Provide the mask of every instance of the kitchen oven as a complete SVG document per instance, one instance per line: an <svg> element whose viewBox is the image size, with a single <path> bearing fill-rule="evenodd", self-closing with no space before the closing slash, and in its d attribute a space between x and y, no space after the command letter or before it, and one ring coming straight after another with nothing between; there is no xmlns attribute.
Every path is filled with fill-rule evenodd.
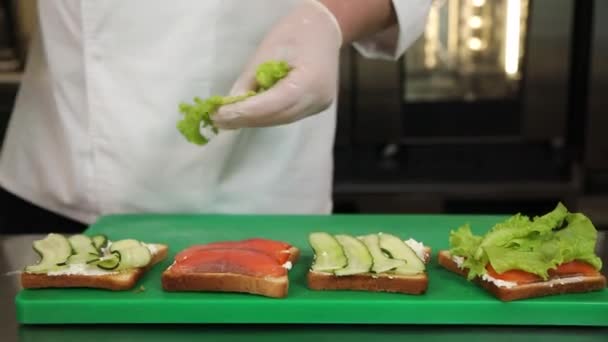
<svg viewBox="0 0 608 342"><path fill-rule="evenodd" d="M362 58L351 49L345 50L343 56L335 173L336 206L338 211L458 210L462 205L495 212L501 210L501 202L531 203L540 211L548 209L559 199L574 204L584 190L583 140L580 128L586 125L587 91L591 45L594 38L593 21L598 22L604 2L565 0L447 0L440 6L436 4L431 9L424 33L399 61L373 61ZM594 145L608 138L595 134Z"/></svg>

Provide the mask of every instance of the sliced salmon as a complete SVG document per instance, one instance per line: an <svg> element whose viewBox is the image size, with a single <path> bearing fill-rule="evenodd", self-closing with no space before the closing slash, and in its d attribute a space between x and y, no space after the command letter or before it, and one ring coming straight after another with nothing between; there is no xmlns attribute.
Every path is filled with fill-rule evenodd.
<svg viewBox="0 0 608 342"><path fill-rule="evenodd" d="M175 258L177 260L189 257L192 253L197 253L201 250L216 249L240 249L256 251L263 253L276 259L277 262L282 265L287 261L290 255L290 251L291 245L284 242L258 238L257 238L238 241L227 241L217 242L201 245L193 246L177 254Z"/></svg>
<svg viewBox="0 0 608 342"><path fill-rule="evenodd" d="M245 249L225 248L199 249L200 246L195 246L183 251L187 253L181 258L176 260L172 268L179 271L188 272L223 273L232 273L260 277L266 276L277 277L283 276L287 274L287 270L272 257L264 253L258 251Z"/></svg>

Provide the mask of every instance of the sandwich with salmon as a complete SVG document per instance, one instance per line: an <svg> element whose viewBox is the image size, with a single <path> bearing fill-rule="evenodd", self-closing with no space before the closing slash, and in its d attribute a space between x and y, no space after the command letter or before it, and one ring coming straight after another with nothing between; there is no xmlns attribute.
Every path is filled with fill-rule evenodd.
<svg viewBox="0 0 608 342"><path fill-rule="evenodd" d="M606 278L600 273L602 262L595 252L597 232L591 221L582 213L571 213L560 202L554 210L542 216L533 218L518 214L494 226L484 235L474 235L468 223L450 233L450 249L439 252L439 263L444 267L478 284L502 301L509 301L553 295L601 290L606 287Z"/></svg>
<svg viewBox="0 0 608 342"><path fill-rule="evenodd" d="M168 248L165 244L146 243L133 239L127 239L111 241L104 235L89 236L82 234L67 236L61 234L51 233L44 238L33 242L33 249L39 254L40 259L36 264L27 266L21 273L21 283L23 288L31 289L38 288L73 288L82 287L121 291L128 290L134 287L140 278L154 265L167 257Z"/></svg>
<svg viewBox="0 0 608 342"><path fill-rule="evenodd" d="M165 270L162 275L162 286L165 291L231 292L238 293L246 293L275 298L282 298L287 296L289 287L288 272L297 260L299 256L299 249L285 242L259 238L245 240L217 242L192 246L182 251L175 256L174 263Z"/></svg>
<svg viewBox="0 0 608 342"><path fill-rule="evenodd" d="M431 248L413 239L403 240L395 235L383 233L365 235L356 237L348 234L340 234L334 235L324 232L316 232L309 235L309 242L314 252L314 260L307 275L308 287L313 290L343 290L377 292L390 292L417 295L425 293L428 287L428 278L426 272L426 265L430 260Z"/></svg>

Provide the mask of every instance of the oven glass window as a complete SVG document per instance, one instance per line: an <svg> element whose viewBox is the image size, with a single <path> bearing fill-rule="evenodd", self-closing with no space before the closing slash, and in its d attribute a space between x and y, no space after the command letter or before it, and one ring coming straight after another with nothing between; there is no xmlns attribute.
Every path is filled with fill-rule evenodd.
<svg viewBox="0 0 608 342"><path fill-rule="evenodd" d="M490 100L510 100L518 97L522 76L522 61L524 54L529 0L446 0L442 6L434 5L431 9L424 34L408 51L404 60L404 93L406 102L423 102L434 101L464 102Z"/></svg>

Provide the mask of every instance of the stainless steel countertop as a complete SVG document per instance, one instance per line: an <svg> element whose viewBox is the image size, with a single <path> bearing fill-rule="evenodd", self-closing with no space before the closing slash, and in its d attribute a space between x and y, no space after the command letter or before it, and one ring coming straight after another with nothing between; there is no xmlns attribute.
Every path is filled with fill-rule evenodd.
<svg viewBox="0 0 608 342"><path fill-rule="evenodd" d="M0 334L0 340L5 342L18 341L19 335L19 326L17 322L14 303L14 299L20 288L19 278L17 274L10 275L9 272L21 269L25 265L35 263L37 259L37 255L32 250L31 246L33 241L42 237L42 235L10 235L6 236L0 236ZM604 265L608 265L608 231L600 231L598 241L598 254L602 258ZM46 327L39 330L35 336L39 339L46 332L53 333L53 329L59 329ZM124 331L125 327L119 327L105 326L109 329L119 329ZM608 267L603 267L603 273L608 277ZM86 329L92 329L83 327L81 330ZM534 334L534 329L529 332ZM95 328L98 330L107 328ZM482 333L488 333L484 329ZM138 329L134 326L133 330Z"/></svg>

